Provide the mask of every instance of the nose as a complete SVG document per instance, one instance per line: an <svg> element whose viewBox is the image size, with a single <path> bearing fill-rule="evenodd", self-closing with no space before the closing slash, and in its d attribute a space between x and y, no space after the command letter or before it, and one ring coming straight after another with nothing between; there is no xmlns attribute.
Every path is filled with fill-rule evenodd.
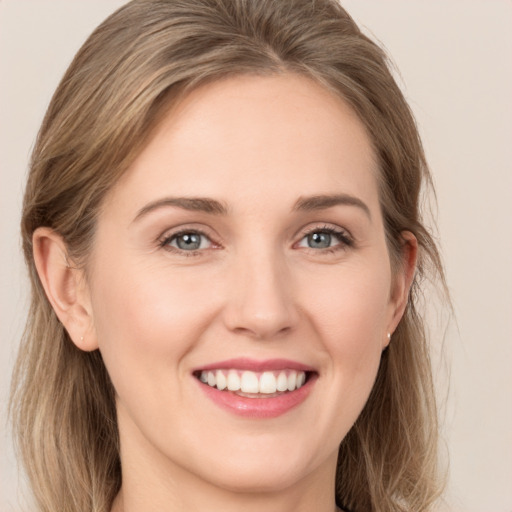
<svg viewBox="0 0 512 512"><path fill-rule="evenodd" d="M224 312L224 320L227 328L233 332L261 340L275 338L293 330L297 324L300 317L293 291L293 285L291 277L283 261L276 254L260 255L250 258L240 258L230 273L228 299Z"/></svg>

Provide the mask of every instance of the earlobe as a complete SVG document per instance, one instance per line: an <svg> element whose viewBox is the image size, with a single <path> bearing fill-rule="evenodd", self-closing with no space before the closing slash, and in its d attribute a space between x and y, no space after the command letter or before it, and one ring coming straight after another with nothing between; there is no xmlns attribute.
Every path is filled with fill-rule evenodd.
<svg viewBox="0 0 512 512"><path fill-rule="evenodd" d="M93 327L93 320L88 291L82 270L75 268L69 264L66 244L60 235L50 228L42 227L36 230L33 235L33 251L36 268L47 297L60 321L64 326L75 345L82 350L89 351L97 349L97 342Z"/></svg>
<svg viewBox="0 0 512 512"><path fill-rule="evenodd" d="M405 311L408 302L409 292L414 279L416 268L418 249L418 245L417 240L413 233L404 230L401 234L402 243L401 250L401 258L400 265L394 280L394 286L392 292L392 312L388 328L388 332L392 335L399 323ZM387 336L385 347L389 343L391 336Z"/></svg>

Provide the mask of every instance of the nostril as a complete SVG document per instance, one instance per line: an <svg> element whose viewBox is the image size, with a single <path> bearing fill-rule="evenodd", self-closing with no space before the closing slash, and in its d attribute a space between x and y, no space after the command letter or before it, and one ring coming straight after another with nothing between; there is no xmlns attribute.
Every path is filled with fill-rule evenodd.
<svg viewBox="0 0 512 512"><path fill-rule="evenodd" d="M259 341L273 341L284 337L293 332L293 325L278 325L277 322L267 319L259 319L254 319L252 323L246 323L246 325L233 327L231 331L236 334L250 338Z"/></svg>
<svg viewBox="0 0 512 512"><path fill-rule="evenodd" d="M265 276L266 271L257 272L256 268L252 268L252 273L258 273L258 277L247 282L242 278L236 285L236 292L226 306L224 310L224 321L227 328L232 332L258 340L268 340L286 335L292 332L300 319L294 300L286 290L287 286L279 284L273 276Z"/></svg>

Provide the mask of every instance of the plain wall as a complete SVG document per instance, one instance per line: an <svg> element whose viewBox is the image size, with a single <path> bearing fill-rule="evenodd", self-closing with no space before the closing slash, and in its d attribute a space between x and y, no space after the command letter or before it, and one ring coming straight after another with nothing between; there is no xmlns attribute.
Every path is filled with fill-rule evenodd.
<svg viewBox="0 0 512 512"><path fill-rule="evenodd" d="M508 0L347 0L342 3L369 34L383 42L401 73L400 81L417 118L437 187L440 238L457 320L448 327L444 341L445 360L434 357L435 364L451 366L450 393L445 401L446 373L436 367L444 413L443 435L450 457L447 509L456 512L512 512L512 2ZM0 511L21 510L17 504L21 486L5 419L9 380L27 304L27 286L18 233L21 201L29 154L46 107L59 80L77 49L94 27L123 2L119 0L0 0L0 207L1 211L0 292ZM436 338L435 354L443 343Z"/></svg>

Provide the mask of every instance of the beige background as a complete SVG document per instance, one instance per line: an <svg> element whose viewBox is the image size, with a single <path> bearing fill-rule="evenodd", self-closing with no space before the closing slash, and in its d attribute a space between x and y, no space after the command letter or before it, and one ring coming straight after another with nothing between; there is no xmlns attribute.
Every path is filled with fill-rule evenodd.
<svg viewBox="0 0 512 512"><path fill-rule="evenodd" d="M364 28L385 44L401 72L401 82L418 119L438 190L440 236L457 318L446 331L444 363L435 355L439 383L444 387L446 359L451 366L451 385L447 401L444 392L439 396L445 405L444 438L451 459L447 509L456 512L512 512L512 129L512 4L511 0L345 0L344 5ZM1 511L19 510L17 503L21 488L5 420L9 378L27 302L27 290L17 231L23 185L29 153L48 101L65 68L83 40L100 21L124 1L118 0L0 0L0 241L0 507Z"/></svg>

